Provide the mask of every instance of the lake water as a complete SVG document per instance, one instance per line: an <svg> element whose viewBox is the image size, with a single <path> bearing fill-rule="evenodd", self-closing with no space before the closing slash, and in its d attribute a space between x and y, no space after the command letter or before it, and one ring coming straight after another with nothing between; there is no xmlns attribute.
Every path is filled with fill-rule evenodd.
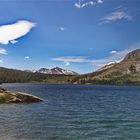
<svg viewBox="0 0 140 140"><path fill-rule="evenodd" d="M139 140L140 138L140 86L122 86L88 85L74 85L44 84L5 84L2 86L11 90L26 92L36 95L43 98L44 102L39 103L27 104L0 104L0 140Z"/></svg>

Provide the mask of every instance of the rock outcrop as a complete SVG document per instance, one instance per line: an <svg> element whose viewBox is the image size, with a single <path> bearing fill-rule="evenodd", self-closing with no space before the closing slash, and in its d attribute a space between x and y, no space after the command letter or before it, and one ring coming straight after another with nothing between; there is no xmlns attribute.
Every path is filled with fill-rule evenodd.
<svg viewBox="0 0 140 140"><path fill-rule="evenodd" d="M13 92L3 88L0 88L0 103L31 103L44 101L42 99L36 96L31 95L26 93L18 92Z"/></svg>

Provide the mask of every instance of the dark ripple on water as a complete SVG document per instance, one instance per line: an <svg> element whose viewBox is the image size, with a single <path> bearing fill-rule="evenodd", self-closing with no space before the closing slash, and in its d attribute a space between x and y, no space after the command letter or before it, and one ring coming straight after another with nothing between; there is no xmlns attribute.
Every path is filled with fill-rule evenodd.
<svg viewBox="0 0 140 140"><path fill-rule="evenodd" d="M41 97L45 99L45 102L32 104L22 104L18 105L14 104L6 104L0 105L0 140L65 140L136 140L140 139L140 87L136 86L116 86L82 85L57 85L35 84L5 84L3 86L11 90L26 92L28 92Z"/></svg>

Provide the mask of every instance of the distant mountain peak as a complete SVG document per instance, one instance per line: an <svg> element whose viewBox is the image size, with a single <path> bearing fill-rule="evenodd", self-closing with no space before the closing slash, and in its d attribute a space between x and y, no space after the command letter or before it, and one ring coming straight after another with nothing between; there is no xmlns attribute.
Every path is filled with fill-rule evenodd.
<svg viewBox="0 0 140 140"><path fill-rule="evenodd" d="M61 67L56 66L56 67L49 69L45 68L41 68L38 70L36 70L36 72L46 74L50 74L63 75L77 75L79 74L75 72L70 70L59 68Z"/></svg>

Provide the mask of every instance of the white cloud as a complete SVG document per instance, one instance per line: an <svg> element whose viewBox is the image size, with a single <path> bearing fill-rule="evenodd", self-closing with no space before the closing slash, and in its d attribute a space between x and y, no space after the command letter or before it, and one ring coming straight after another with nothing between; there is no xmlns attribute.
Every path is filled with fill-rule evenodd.
<svg viewBox="0 0 140 140"><path fill-rule="evenodd" d="M35 27L35 23L33 23L29 21L24 20L20 20L15 23L6 25L1 25L0 28L0 44L8 44L9 42L14 43L18 42L15 40L21 37L24 36L28 33L29 33L32 28Z"/></svg>
<svg viewBox="0 0 140 140"><path fill-rule="evenodd" d="M103 0L97 0L97 3L103 3Z"/></svg>
<svg viewBox="0 0 140 140"><path fill-rule="evenodd" d="M102 4L103 2L103 0L78 0L74 5L75 7L81 9L79 8L83 8L87 6L93 6L97 4Z"/></svg>
<svg viewBox="0 0 140 140"><path fill-rule="evenodd" d="M116 54L118 52L116 50L112 50L111 52L110 50L110 54Z"/></svg>
<svg viewBox="0 0 140 140"><path fill-rule="evenodd" d="M7 50L2 48L0 48L0 54L7 55Z"/></svg>
<svg viewBox="0 0 140 140"><path fill-rule="evenodd" d="M13 44L17 43L19 41L15 40L11 40L10 42Z"/></svg>
<svg viewBox="0 0 140 140"><path fill-rule="evenodd" d="M64 31L65 29L65 27L59 27L60 32L61 31Z"/></svg>
<svg viewBox="0 0 140 140"><path fill-rule="evenodd" d="M0 63L3 63L3 61L4 60L0 59Z"/></svg>
<svg viewBox="0 0 140 140"><path fill-rule="evenodd" d="M121 7L118 9L119 8L115 9L116 10L102 18L101 19L102 22L100 23L109 23L114 22L120 20L125 20L129 21L132 20L132 16L127 13L129 12L127 12L122 9L120 9Z"/></svg>
<svg viewBox="0 0 140 140"><path fill-rule="evenodd" d="M80 1L79 3L75 3L74 6L77 8L81 8L81 6Z"/></svg>
<svg viewBox="0 0 140 140"><path fill-rule="evenodd" d="M28 56L23 57L26 59L27 59L31 58Z"/></svg>
<svg viewBox="0 0 140 140"><path fill-rule="evenodd" d="M65 65L68 66L70 65L70 62L64 62Z"/></svg>

